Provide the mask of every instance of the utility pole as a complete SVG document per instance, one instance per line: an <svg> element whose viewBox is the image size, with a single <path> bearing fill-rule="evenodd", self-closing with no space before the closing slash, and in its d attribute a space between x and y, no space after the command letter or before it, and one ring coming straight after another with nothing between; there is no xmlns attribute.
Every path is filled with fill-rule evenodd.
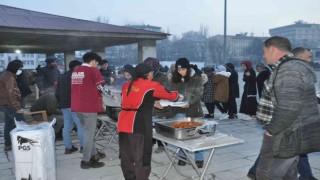
<svg viewBox="0 0 320 180"><path fill-rule="evenodd" d="M224 62L222 63L227 63L227 55L226 51L227 45L227 37L226 33L227 27L227 0L224 0L224 40L223 55L223 60Z"/></svg>

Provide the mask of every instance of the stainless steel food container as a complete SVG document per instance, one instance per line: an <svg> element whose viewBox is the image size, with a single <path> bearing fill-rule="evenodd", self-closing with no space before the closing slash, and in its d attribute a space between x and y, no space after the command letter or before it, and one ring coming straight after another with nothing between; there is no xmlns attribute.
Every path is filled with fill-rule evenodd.
<svg viewBox="0 0 320 180"><path fill-rule="evenodd" d="M178 118L159 121L154 122L155 126L155 129L157 133L163 135L163 136L179 140L184 140L196 138L202 136L197 132L195 132L196 127L184 128L173 128L172 125L177 122L199 122L203 124L208 120L203 119L186 117L187 118Z"/></svg>

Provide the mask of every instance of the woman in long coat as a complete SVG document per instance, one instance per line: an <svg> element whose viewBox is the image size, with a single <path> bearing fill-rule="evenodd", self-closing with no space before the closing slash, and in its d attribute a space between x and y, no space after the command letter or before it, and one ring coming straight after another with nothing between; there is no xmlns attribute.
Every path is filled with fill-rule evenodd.
<svg viewBox="0 0 320 180"><path fill-rule="evenodd" d="M244 89L243 93L239 112L250 116L253 118L255 118L256 113L257 109L257 102L256 95L257 97L256 78L256 74L253 68L252 67L252 63L250 60L246 60L242 62L241 63L241 67L243 68L244 72L243 77L243 81L245 82L244 86L243 90Z"/></svg>

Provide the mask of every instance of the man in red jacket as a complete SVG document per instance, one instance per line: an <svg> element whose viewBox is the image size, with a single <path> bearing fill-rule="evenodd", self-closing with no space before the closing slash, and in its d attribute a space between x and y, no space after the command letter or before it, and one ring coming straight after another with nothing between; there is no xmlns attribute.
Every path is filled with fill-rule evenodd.
<svg viewBox="0 0 320 180"><path fill-rule="evenodd" d="M125 179L130 179L147 180L151 170L152 139L152 116L153 106L156 99L166 99L174 101L178 99L178 92L176 91L169 92L161 85L157 82L152 81L153 73L151 66L142 63L135 67L136 77L132 80L123 85L122 92L122 110L119 115L118 121L119 141L121 160L121 166Z"/></svg>

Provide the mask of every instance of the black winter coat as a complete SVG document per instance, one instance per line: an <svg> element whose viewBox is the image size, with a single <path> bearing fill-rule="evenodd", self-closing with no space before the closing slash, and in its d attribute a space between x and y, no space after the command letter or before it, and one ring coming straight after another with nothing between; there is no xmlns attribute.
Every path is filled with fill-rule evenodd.
<svg viewBox="0 0 320 180"><path fill-rule="evenodd" d="M271 73L269 69L266 66L265 70L259 73L256 79L257 86L259 97L260 99L261 95L264 85L265 80L269 79Z"/></svg>
<svg viewBox="0 0 320 180"><path fill-rule="evenodd" d="M27 75L25 71L23 69L21 74L17 76L17 81L16 79L18 87L21 93L21 97L25 97L32 93L31 89L29 88L29 84L27 79Z"/></svg>
<svg viewBox="0 0 320 180"><path fill-rule="evenodd" d="M231 72L231 76L229 78L229 97L238 98L239 98L239 93L240 95L239 90L238 77L238 73L234 70L229 71Z"/></svg>
<svg viewBox="0 0 320 180"><path fill-rule="evenodd" d="M69 70L61 76L58 82L56 91L55 95L59 105L59 108L70 108L71 106L71 76L73 71L71 70Z"/></svg>
<svg viewBox="0 0 320 180"><path fill-rule="evenodd" d="M242 113L249 115L256 115L257 107L257 101L256 97L257 93L256 82L256 75L255 71L251 68L250 69L245 71L243 75L243 81L245 82L244 86L244 90L243 93L239 112ZM245 75L246 71L247 73L249 70L250 74L249 76Z"/></svg>

